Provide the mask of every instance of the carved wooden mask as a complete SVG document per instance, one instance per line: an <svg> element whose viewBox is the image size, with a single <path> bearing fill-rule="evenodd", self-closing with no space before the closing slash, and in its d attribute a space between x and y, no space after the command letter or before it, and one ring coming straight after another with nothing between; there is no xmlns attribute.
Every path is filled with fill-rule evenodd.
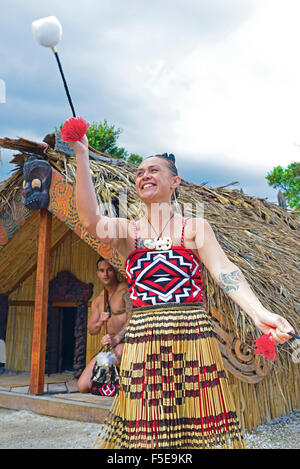
<svg viewBox="0 0 300 469"><path fill-rule="evenodd" d="M51 166L47 161L37 159L36 156L32 155L28 159L24 165L23 170L24 179L23 188L22 201L25 207L31 210L36 210L38 209L47 208L49 204L49 190L51 182L52 171Z"/></svg>

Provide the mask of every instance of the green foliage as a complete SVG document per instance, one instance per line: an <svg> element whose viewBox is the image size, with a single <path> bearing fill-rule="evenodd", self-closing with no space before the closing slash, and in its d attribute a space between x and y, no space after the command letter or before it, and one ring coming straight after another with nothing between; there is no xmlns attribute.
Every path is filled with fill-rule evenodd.
<svg viewBox="0 0 300 469"><path fill-rule="evenodd" d="M134 153L130 154L128 158L127 157L127 161L138 166L142 161L143 160L142 157L137 154L132 154Z"/></svg>
<svg viewBox="0 0 300 469"><path fill-rule="evenodd" d="M118 158L123 159L136 165L140 164L142 157L136 154L130 154L122 147L118 147L117 142L119 137L123 130L114 126L116 125L109 125L106 119L104 121L99 123L93 121L88 128L86 133L89 143L94 149ZM61 123L59 130L56 126L54 131L59 132L63 125Z"/></svg>
<svg viewBox="0 0 300 469"><path fill-rule="evenodd" d="M124 148L119 148L116 143L122 131L120 128L116 129L114 125L109 125L106 119L105 121L99 123L95 122L92 122L87 130L87 137L91 146L95 149L102 152L122 159L126 159L127 153Z"/></svg>
<svg viewBox="0 0 300 469"><path fill-rule="evenodd" d="M283 192L284 197L286 198L287 202L292 209L300 210L300 163L294 162L290 164L285 169L280 166L275 167L271 172L267 174L266 178L269 185L275 188L280 188Z"/></svg>

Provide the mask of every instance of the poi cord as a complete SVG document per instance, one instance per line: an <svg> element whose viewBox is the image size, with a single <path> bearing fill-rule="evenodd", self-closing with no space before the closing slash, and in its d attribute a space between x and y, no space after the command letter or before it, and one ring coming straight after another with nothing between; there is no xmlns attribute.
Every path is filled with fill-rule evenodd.
<svg viewBox="0 0 300 469"><path fill-rule="evenodd" d="M63 71L59 57L57 51L55 47L51 47L52 51L53 51L59 68L62 78L64 86L67 96L70 106L72 111L73 117L76 117L75 111L68 88L67 84Z"/></svg>
<svg viewBox="0 0 300 469"><path fill-rule="evenodd" d="M288 333L290 336L296 339L300 339L300 336L296 334L292 333Z"/></svg>

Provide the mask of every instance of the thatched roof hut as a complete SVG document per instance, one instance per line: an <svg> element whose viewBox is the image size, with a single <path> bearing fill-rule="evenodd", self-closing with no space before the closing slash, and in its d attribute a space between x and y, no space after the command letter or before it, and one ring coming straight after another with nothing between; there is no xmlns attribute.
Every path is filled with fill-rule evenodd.
<svg viewBox="0 0 300 469"><path fill-rule="evenodd" d="M251 197L238 190L230 190L228 186L213 188L182 181L179 191L179 207L188 204L191 214L195 214L196 207L203 204L205 218L211 225L220 244L230 260L241 269L250 285L264 306L286 317L296 330L300 332L300 285L299 280L300 220L298 215L263 199ZM72 249L64 242L70 234L82 244L82 251L87 263L101 255L107 259L122 273L122 267L117 253L88 234L80 225L75 206L73 192L77 162L69 146L62 146L53 134L45 138L45 143L37 143L22 139L0 139L0 146L18 151L12 161L18 167L12 176L0 185L0 296L8 298L9 309L13 307L17 290L22 291L22 284L29 278L24 275L24 271L34 273L37 261L36 240L32 234L38 225L37 211L29 211L21 203L24 164L32 154L50 164L52 172L48 210L53 215L52 238L52 257L65 256L64 250ZM251 321L228 297L216 284L203 265L203 271L206 301L214 323L224 361L233 390L242 427L249 429L300 406L299 344L292 340L278 348L277 361L273 364L253 353L252 342L260 334ZM142 207L136 196L134 166L126 162L91 150L90 167L100 207L110 215L126 213L129 219L139 216ZM81 257L72 273L83 283L93 282ZM26 327L33 327L31 318ZM69 257L75 255L69 251ZM12 351L15 344L10 344ZM24 302L26 298L18 299Z"/></svg>

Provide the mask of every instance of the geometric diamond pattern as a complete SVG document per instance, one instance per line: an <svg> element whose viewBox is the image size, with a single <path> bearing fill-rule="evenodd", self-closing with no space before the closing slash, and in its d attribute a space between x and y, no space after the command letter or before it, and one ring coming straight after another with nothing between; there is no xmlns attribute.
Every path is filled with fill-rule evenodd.
<svg viewBox="0 0 300 469"><path fill-rule="evenodd" d="M125 265L125 271L129 285L130 297L134 307L158 304L172 302L179 303L203 301L201 290L202 284L202 278L199 261L192 251L183 246L179 246L165 251L161 251L145 249L135 249L128 258Z"/></svg>

